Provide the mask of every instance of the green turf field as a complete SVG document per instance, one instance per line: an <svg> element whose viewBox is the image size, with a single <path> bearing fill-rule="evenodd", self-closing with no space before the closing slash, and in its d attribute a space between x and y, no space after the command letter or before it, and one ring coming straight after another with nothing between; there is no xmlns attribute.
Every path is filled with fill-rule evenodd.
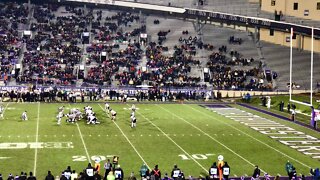
<svg viewBox="0 0 320 180"><path fill-rule="evenodd" d="M175 163L184 171L186 176L190 175L197 176L206 174L209 168L219 155L223 155L230 166L232 176L252 175L254 165L259 165L263 172L267 172L272 175L286 175L284 165L289 159L297 169L298 174L302 173L308 175L311 167L319 166L319 160L280 143L280 142L241 123L207 109L198 105L168 104L137 104L137 127L133 129L130 126L130 104L111 104L112 108L116 110L118 115L115 122L111 121L104 112L104 104L89 104L97 114L101 124L97 125L87 125L83 120L73 125L63 121L59 127L56 122L57 108L64 104L16 103L4 103L5 108L4 119L0 119L0 172L5 176L10 173L18 174L22 171L34 171L39 178L44 178L49 169L54 175L58 175L69 165L78 172L85 168L89 161L93 162L98 156L101 160L102 168L106 158L112 159L113 155L118 155L120 159L119 163L123 169L126 177L133 171L137 174L141 166L144 162L152 169L157 163L161 171L170 173ZM235 106L235 108L256 114L319 139L320 135L318 132L247 109ZM65 112L72 107L83 108L86 104L65 104ZM20 121L21 112L28 110L29 121Z"/></svg>

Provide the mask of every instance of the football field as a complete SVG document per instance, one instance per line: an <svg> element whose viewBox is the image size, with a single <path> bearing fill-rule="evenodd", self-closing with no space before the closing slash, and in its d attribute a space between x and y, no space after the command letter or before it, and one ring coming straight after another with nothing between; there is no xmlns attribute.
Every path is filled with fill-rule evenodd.
<svg viewBox="0 0 320 180"><path fill-rule="evenodd" d="M310 129L235 105L228 106L224 105L211 106L191 104L136 104L137 128L130 128L130 122L131 104L125 104L111 103L110 105L117 113L117 121L111 121L104 110L104 104L100 103L69 104L55 103L50 104L40 103L2 103L5 108L4 118L0 120L0 172L5 178L9 173L16 174L32 171L40 178L44 178L48 170L52 171L53 175L57 176L69 165L78 172L87 167L88 162L94 163L95 159L100 158L102 168L107 159L111 160L114 155L119 156L119 163L123 169L126 178L133 171L137 176L141 165L145 163L151 168L158 164L162 173L170 173L175 163L182 169L186 176L191 175L195 177L206 175L213 162L217 160L217 155L223 155L230 167L232 177L247 175L251 177L255 165L259 165L261 171L269 174L286 176L285 164L288 160L296 167L298 174L309 175L310 168L320 167L320 137L319 133ZM56 117L58 107L65 105L65 113L69 112L69 108L80 108L82 111L84 106L91 105L101 124L89 125L83 120L73 124L65 122L64 117L61 125L57 125ZM20 117L25 109L28 114L28 121L22 121Z"/></svg>

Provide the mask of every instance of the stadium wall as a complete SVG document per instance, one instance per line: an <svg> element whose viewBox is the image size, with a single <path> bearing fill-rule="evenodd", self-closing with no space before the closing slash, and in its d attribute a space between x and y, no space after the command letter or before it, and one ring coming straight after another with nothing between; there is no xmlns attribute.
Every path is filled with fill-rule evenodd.
<svg viewBox="0 0 320 180"><path fill-rule="evenodd" d="M276 11L279 13L281 11L283 15L293 16L306 19L316 20L320 20L320 1L318 0L261 0L261 10L273 13ZM297 3L296 10L294 7L294 3Z"/></svg>
<svg viewBox="0 0 320 180"><path fill-rule="evenodd" d="M283 32L279 31L274 31L272 36L270 31L273 31L269 29L260 28L260 40L262 40L268 42L285 46L290 46L290 33ZM305 36L297 33L295 39L293 39L293 47L296 48L303 50L311 51L311 37ZM319 39L315 39L314 42L314 52L320 52L320 41Z"/></svg>

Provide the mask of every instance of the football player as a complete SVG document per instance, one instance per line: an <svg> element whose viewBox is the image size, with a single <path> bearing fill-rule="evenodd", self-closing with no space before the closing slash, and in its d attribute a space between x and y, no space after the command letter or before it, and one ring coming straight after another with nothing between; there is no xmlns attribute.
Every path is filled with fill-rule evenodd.
<svg viewBox="0 0 320 180"><path fill-rule="evenodd" d="M109 115L110 111L110 106L106 101L105 106L105 110L108 115Z"/></svg>
<svg viewBox="0 0 320 180"><path fill-rule="evenodd" d="M112 108L110 112L111 112L111 120L116 120L116 114L117 116L116 110L115 112Z"/></svg>
<svg viewBox="0 0 320 180"><path fill-rule="evenodd" d="M56 118L57 118L57 124L60 125L61 124L61 120L64 115L63 116L63 111L64 110L60 111L59 112Z"/></svg>
<svg viewBox="0 0 320 180"><path fill-rule="evenodd" d="M24 111L21 116L21 118L23 121L27 121L28 119L27 115L27 111Z"/></svg>
<svg viewBox="0 0 320 180"><path fill-rule="evenodd" d="M131 118L131 128L137 127L136 126L136 117L134 116L129 117Z"/></svg>

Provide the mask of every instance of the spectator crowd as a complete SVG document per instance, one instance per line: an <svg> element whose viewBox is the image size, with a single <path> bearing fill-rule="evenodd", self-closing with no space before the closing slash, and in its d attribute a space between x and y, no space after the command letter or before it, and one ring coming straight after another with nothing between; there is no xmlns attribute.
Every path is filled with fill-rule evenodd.
<svg viewBox="0 0 320 180"><path fill-rule="evenodd" d="M272 81L266 82L262 67L253 67L254 59L244 57L237 51L228 49L225 44L217 49L214 45L203 42L201 38L194 36L187 30L182 31L182 35L172 47L165 44L173 30L160 30L157 34L157 41L152 41L148 36L147 25L139 15L126 12L109 13L102 10L53 4L32 5L31 9L27 4L8 3L0 3L0 65L1 79L6 83L15 79L16 84L29 84L71 86L134 86L146 84L157 88L164 87L186 88L191 87L206 87L201 77L200 71L196 76L193 72L200 68L207 67L210 71L208 83L217 89L244 89L267 90L272 89ZM241 44L245 40L232 36L226 41L232 44ZM204 49L209 54L206 61L199 60L197 54ZM152 24L157 27L160 23L159 19L155 19ZM145 67L141 66L143 60L147 61ZM17 63L22 65L16 68Z"/></svg>

